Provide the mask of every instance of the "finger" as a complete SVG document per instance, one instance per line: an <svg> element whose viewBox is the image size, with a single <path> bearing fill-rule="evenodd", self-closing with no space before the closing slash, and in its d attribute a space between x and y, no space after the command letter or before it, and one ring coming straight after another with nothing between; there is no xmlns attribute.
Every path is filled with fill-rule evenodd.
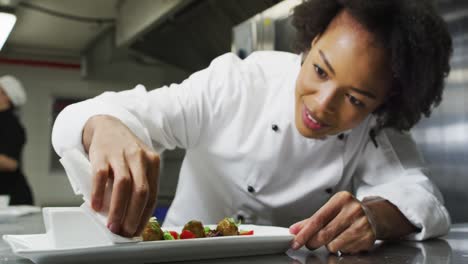
<svg viewBox="0 0 468 264"><path fill-rule="evenodd" d="M338 212L340 213L333 219L324 227L319 231L310 239L306 242L306 247L312 250L320 247L326 245L332 241L349 227L351 226L353 222L349 220L349 215L348 211L342 211Z"/></svg>
<svg viewBox="0 0 468 264"><path fill-rule="evenodd" d="M369 227L365 227L368 225L367 220L364 217L353 223L350 227L343 232L327 245L327 249L332 253L336 253L340 251L344 253L357 253L364 250L369 250L373 245L375 241L372 231Z"/></svg>
<svg viewBox="0 0 468 264"><path fill-rule="evenodd" d="M140 149L129 152L126 155L127 163L130 169L130 173L133 181L131 194L123 224L122 234L128 237L133 236L137 229L148 201L149 189L147 177L147 165L146 156L144 150Z"/></svg>
<svg viewBox="0 0 468 264"><path fill-rule="evenodd" d="M290 233L295 235L296 234L301 230L308 219L305 219L295 223L289 227L289 229Z"/></svg>
<svg viewBox="0 0 468 264"><path fill-rule="evenodd" d="M307 241L317 233L321 229L331 221L340 211L343 205L346 200L341 197L345 192L336 194L309 219L302 229L296 236L293 243L292 248L297 249L305 245Z"/></svg>
<svg viewBox="0 0 468 264"><path fill-rule="evenodd" d="M349 246L345 247L343 251L348 252L351 254L356 254L362 252L371 250L374 245L376 240L373 232L367 219L367 218L363 217L354 223L351 228L353 229L357 237L354 242L350 243Z"/></svg>
<svg viewBox="0 0 468 264"><path fill-rule="evenodd" d="M364 242L365 241L360 241L361 239L359 241L355 241L348 244L341 250L342 254L347 254L352 255L357 254L368 251L369 249Z"/></svg>
<svg viewBox="0 0 468 264"><path fill-rule="evenodd" d="M343 253L347 253L343 250L353 241L349 238L349 234L345 231L328 244L327 243L326 247L330 253L338 254L338 250L339 251Z"/></svg>
<svg viewBox="0 0 468 264"><path fill-rule="evenodd" d="M372 247L373 244L371 244L368 242L366 237L361 237L363 238L358 238L357 240L348 242L342 245L338 245L339 249L333 248L337 245L334 245L330 244L326 246L328 250L332 253L337 254L357 254L362 252L369 251ZM340 253L337 252L339 251Z"/></svg>
<svg viewBox="0 0 468 264"><path fill-rule="evenodd" d="M132 185L132 181L129 170L123 158L119 158L116 162L111 162L111 165L114 172L114 180L110 206L108 218L108 227L113 233L120 234L121 230L122 223L125 216L127 205L130 198L131 191Z"/></svg>
<svg viewBox="0 0 468 264"><path fill-rule="evenodd" d="M110 176L109 164L103 156L97 155L92 157L90 155L91 166L93 173L93 180L91 198L91 204L92 208L96 211L100 211L102 209L105 191L107 182Z"/></svg>
<svg viewBox="0 0 468 264"><path fill-rule="evenodd" d="M362 209L361 203L353 199L348 199L343 205L341 210L338 215L323 228L313 237L307 242L306 246L309 248L318 248L329 243L336 237L343 232L352 225L356 220L361 218L365 215Z"/></svg>
<svg viewBox="0 0 468 264"><path fill-rule="evenodd" d="M135 235L140 235L145 227L148 220L153 214L156 207L157 197L159 172L160 160L159 156L151 151L148 155L148 165L147 169L149 190L149 195L147 204L142 216L138 227Z"/></svg>

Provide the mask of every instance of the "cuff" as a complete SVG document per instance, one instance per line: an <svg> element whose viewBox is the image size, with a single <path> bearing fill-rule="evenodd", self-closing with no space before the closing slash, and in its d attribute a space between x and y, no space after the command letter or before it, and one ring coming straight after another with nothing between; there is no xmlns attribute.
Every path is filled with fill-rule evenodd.
<svg viewBox="0 0 468 264"><path fill-rule="evenodd" d="M82 132L85 125L89 118L96 115L109 115L119 119L128 126L130 130L148 146L152 148L151 140L148 131L137 118L125 109L105 102L104 102L91 99L68 106L56 117L52 132L52 144L57 154L61 157L66 150L71 149L77 149L86 155L82 142Z"/></svg>
<svg viewBox="0 0 468 264"><path fill-rule="evenodd" d="M430 238L444 235L448 233L450 225L450 218L448 213L444 206L436 197L421 186L402 187L401 184L397 186L384 186L362 187L357 194L357 198L361 200L366 197L371 196L379 196L387 200L397 207L406 218L415 226L421 230L419 232L408 235L403 239L412 240L417 240L419 241Z"/></svg>

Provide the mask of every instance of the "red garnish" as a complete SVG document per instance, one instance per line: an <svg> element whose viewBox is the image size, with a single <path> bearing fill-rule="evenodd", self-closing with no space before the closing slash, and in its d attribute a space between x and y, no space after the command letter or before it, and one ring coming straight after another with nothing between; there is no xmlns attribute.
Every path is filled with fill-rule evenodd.
<svg viewBox="0 0 468 264"><path fill-rule="evenodd" d="M239 235L252 235L254 234L254 230L241 230L239 233Z"/></svg>
<svg viewBox="0 0 468 264"><path fill-rule="evenodd" d="M187 230L183 230L180 235L180 239L189 239L196 238L195 233L194 235L191 231Z"/></svg>
<svg viewBox="0 0 468 264"><path fill-rule="evenodd" d="M169 231L169 232L172 236L174 239L179 239L179 236L177 232L175 231Z"/></svg>

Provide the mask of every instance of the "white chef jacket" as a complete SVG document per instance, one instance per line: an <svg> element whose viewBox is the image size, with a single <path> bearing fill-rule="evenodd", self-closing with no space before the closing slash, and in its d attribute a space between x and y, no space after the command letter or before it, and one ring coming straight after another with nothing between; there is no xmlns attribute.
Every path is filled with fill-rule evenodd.
<svg viewBox="0 0 468 264"><path fill-rule="evenodd" d="M281 52L264 51L253 53L243 61L233 54L226 54L214 59L208 68L195 73L182 83L147 91L141 84L131 90L119 92L107 92L95 98L72 105L63 110L57 118L52 133L52 142L57 154L62 155L66 149L77 148L83 150L81 140L83 125L94 114L108 114L120 119L141 139L160 153L165 149L184 148L186 152L181 169L175 197L163 225L182 225L194 218L206 223L215 223L226 216L241 217L246 223L286 226L310 216L328 201L334 193L344 190L352 192L360 199L367 196L379 196L391 201L420 231L407 238L419 240L447 233L450 223L449 215L444 206L441 194L425 175L427 173L414 142L409 134L403 134L387 129L380 132L376 138L377 148L369 136L369 131L375 123L375 118L370 116L355 128L346 132L344 137L330 136L324 140L304 138L296 128L294 118L294 90L301 63L300 55Z"/></svg>

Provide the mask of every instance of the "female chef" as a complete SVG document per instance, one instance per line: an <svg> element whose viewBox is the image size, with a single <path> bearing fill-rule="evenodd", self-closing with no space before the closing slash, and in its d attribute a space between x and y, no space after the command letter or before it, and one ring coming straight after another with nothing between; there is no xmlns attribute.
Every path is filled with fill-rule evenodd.
<svg viewBox="0 0 468 264"><path fill-rule="evenodd" d="M195 73L182 83L149 91L140 85L133 89L117 93L107 92L97 97L68 107L57 118L52 135L55 150L62 156L68 149L77 148L88 154L94 173L92 205L97 212L102 209L104 188L109 179L114 179L107 227L113 232L126 236L139 235L156 205L158 182L159 155L163 150L178 147L186 149L175 198L166 217L165 225L182 225L190 219L198 219L205 223L214 223L226 216L233 216L247 223L288 226L295 237L291 248L305 246L314 249L324 245L332 252L354 253L370 249L376 239L406 238L419 240L445 234L451 222L439 192L429 181L413 140L407 131L441 101L444 79L448 75L451 40L443 21L427 1L379 0L309 0L294 9L293 23L298 32L298 45L302 55L271 51L255 52L243 61L233 54L225 54L215 59L208 68Z"/></svg>

